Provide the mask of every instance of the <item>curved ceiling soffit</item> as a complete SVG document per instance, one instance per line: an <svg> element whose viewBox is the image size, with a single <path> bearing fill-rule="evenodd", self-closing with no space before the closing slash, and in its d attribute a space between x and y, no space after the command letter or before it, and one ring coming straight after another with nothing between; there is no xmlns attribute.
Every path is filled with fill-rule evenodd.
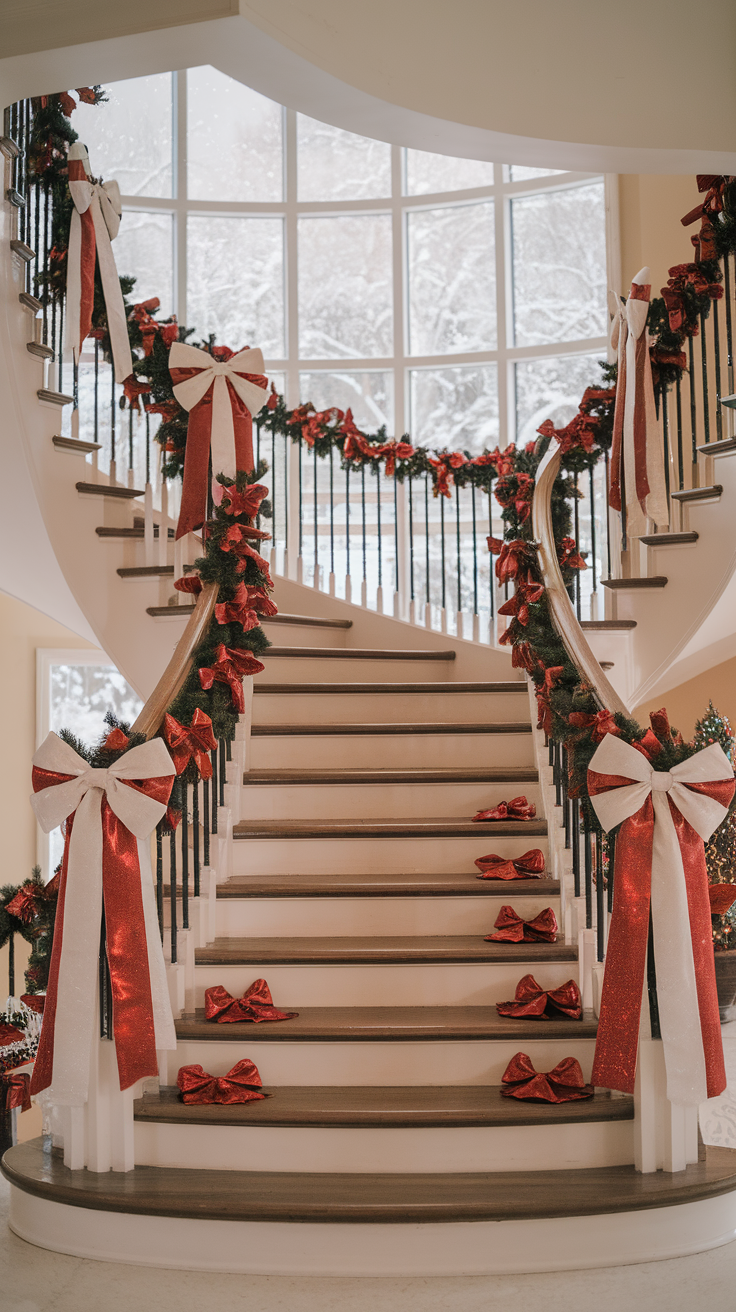
<svg viewBox="0 0 736 1312"><path fill-rule="evenodd" d="M233 17L0 59L0 95L3 104L62 87L112 81L209 63L266 96L310 116L361 135L429 151L465 157L568 170L643 173L736 172L736 150L704 150L678 147L599 144L518 135L436 117L373 95L329 73L240 15ZM558 83L554 95L563 94Z"/></svg>

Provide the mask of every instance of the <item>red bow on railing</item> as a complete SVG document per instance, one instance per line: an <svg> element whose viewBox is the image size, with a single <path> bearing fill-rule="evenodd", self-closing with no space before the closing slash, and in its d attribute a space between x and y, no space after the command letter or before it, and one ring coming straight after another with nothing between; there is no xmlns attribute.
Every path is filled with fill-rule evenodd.
<svg viewBox="0 0 736 1312"><path fill-rule="evenodd" d="M239 714L244 714L245 707L242 680L245 676L260 673L265 667L249 650L226 648L223 643L216 648L215 661L211 667L202 667L199 671L200 684L204 690L209 690L215 681L229 685L233 703Z"/></svg>
<svg viewBox="0 0 736 1312"><path fill-rule="evenodd" d="M502 584L515 580L521 569L527 568L535 558L535 549L528 541L517 539L507 543L489 536L487 540L490 553L499 556L495 569L497 580Z"/></svg>
<svg viewBox="0 0 736 1312"><path fill-rule="evenodd" d="M184 1104L219 1104L226 1105L241 1104L263 1099L267 1096L261 1092L262 1082L259 1072L253 1062L246 1058L239 1061L224 1077L215 1077L205 1072L201 1065L195 1064L180 1068L177 1077L177 1084L182 1094Z"/></svg>
<svg viewBox="0 0 736 1312"><path fill-rule="evenodd" d="M571 1019L580 1019L582 1015L582 1006L580 994L577 984L571 979L557 989L543 990L531 974L527 974L517 983L514 1000L496 1004L498 1015L510 1018L523 1018L550 1019L558 1011Z"/></svg>
<svg viewBox="0 0 736 1312"><path fill-rule="evenodd" d="M199 708L195 708L190 728L179 723L174 717L167 713L164 720L164 735L174 763L177 775L181 775L189 763L193 758L201 779L207 780L212 777L212 765L208 753L217 749L217 742L213 733L211 718Z"/></svg>
<svg viewBox="0 0 736 1312"><path fill-rule="evenodd" d="M265 979L260 978L249 987L241 999L236 999L222 986L212 986L205 991L205 1018L209 1021L214 1020L220 1023L249 1021L254 1022L287 1020L297 1017L299 1013L279 1011L274 1005L271 992Z"/></svg>
<svg viewBox="0 0 736 1312"><path fill-rule="evenodd" d="M588 452L592 451L595 441L600 422L597 416L582 413L578 413L566 426L558 430L548 418L536 431L543 437L555 438L559 444L561 453L567 453L571 450L578 447Z"/></svg>
<svg viewBox="0 0 736 1312"><path fill-rule="evenodd" d="M6 1046L14 1043L19 1042L25 1038L24 1032L15 1026L2 1022L0 1025L0 1047Z"/></svg>
<svg viewBox="0 0 736 1312"><path fill-rule="evenodd" d="M596 743L600 743L608 733L618 737L621 732L616 723L611 712L604 708L604 709L594 714L579 712L572 712L568 717L569 724L574 728L582 730L590 730L592 739Z"/></svg>
<svg viewBox="0 0 736 1312"><path fill-rule="evenodd" d="M545 909L532 919L523 921L510 905L503 905L494 924L497 932L486 936L485 941L516 942L533 942L537 941L554 942L559 931L554 911L550 908Z"/></svg>
<svg viewBox="0 0 736 1312"><path fill-rule="evenodd" d="M478 811L473 818L473 822L490 821L521 820L529 820L536 817L536 805L528 802L524 794L508 802L503 801L493 808Z"/></svg>
<svg viewBox="0 0 736 1312"><path fill-rule="evenodd" d="M521 523L525 522L531 514L531 502L534 490L534 479L529 475L520 471L512 476L500 478L494 487L494 496L503 509L513 506ZM510 479L515 479L515 487Z"/></svg>
<svg viewBox="0 0 736 1312"><path fill-rule="evenodd" d="M129 320L134 320L140 328L144 354L145 358L152 353L155 339L157 332L168 349L178 337L179 326L172 315L172 322L160 323L152 317L152 313L160 307L160 301L158 297L153 297L141 303L136 303L128 316ZM150 391L150 382L143 390Z"/></svg>
<svg viewBox="0 0 736 1312"><path fill-rule="evenodd" d="M6 1073L1 1077L4 1088L4 1096L3 1101L5 1110L9 1111L16 1108L20 1108L24 1112L31 1109L30 1084L30 1076L27 1072L11 1071Z"/></svg>
<svg viewBox="0 0 736 1312"><path fill-rule="evenodd" d="M257 612L249 605L248 596L248 589L242 581L238 586L231 601L218 603L215 607L215 614L217 622L221 625L231 622L239 623L246 632L258 626L260 621Z"/></svg>
<svg viewBox="0 0 736 1312"><path fill-rule="evenodd" d="M26 925L30 924L37 915L37 897L41 891L38 885L33 884L21 887L11 901L6 905L5 910L7 914L16 918Z"/></svg>
<svg viewBox="0 0 736 1312"><path fill-rule="evenodd" d="M514 595L497 610L499 615L515 617L524 628L527 624L529 619L529 605L539 602L545 591L543 584L535 582L529 571L526 582L518 581Z"/></svg>
<svg viewBox="0 0 736 1312"><path fill-rule="evenodd" d="M220 540L219 547L224 552L231 552L240 558L236 567L237 573L244 573L248 559L252 559L263 576L268 586L272 587L273 583L267 562L257 551L248 544L247 538L253 535L253 531L247 527L237 524L232 524Z"/></svg>
<svg viewBox="0 0 736 1312"><path fill-rule="evenodd" d="M531 849L521 857L513 860L494 854L489 855L476 859L474 863L480 872L477 878L488 879L499 879L507 881L522 879L539 878L545 873L545 860L543 852L539 849Z"/></svg>
<svg viewBox="0 0 736 1312"><path fill-rule="evenodd" d="M238 491L234 485L222 487L222 507L226 514L233 515L243 514L249 519L254 517L258 514L261 504L268 494L268 488L260 484L250 484L242 491Z"/></svg>
<svg viewBox="0 0 736 1312"><path fill-rule="evenodd" d="M525 1100L530 1099L559 1104L564 1102L588 1098L594 1095L594 1086L585 1083L579 1062L573 1057L564 1058L548 1073L537 1073L530 1058L526 1054L519 1052L510 1061L502 1077L502 1096Z"/></svg>
<svg viewBox="0 0 736 1312"><path fill-rule="evenodd" d="M698 189L700 193L706 193L703 201L699 203L681 219L681 225L688 226L700 217L718 213L723 210L723 195L726 187L731 179L728 175L696 175Z"/></svg>
<svg viewBox="0 0 736 1312"><path fill-rule="evenodd" d="M564 670L564 666L556 666L545 669L544 674L544 681L542 685L535 688L538 707L538 728L543 730L547 737L551 737L553 725L553 717L550 696Z"/></svg>
<svg viewBox="0 0 736 1312"><path fill-rule="evenodd" d="M587 568L586 563L578 551L576 541L570 537L564 537L557 545L558 562L561 569L565 568L582 570Z"/></svg>

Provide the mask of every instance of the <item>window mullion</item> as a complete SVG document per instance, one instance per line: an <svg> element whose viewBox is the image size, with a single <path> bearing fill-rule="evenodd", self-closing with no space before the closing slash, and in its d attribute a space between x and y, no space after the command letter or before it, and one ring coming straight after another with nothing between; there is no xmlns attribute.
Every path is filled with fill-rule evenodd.
<svg viewBox="0 0 736 1312"><path fill-rule="evenodd" d="M408 424L408 417L406 397L405 346L406 303L407 287L406 283L402 196L402 147L393 144L391 160L392 182L392 248L393 270L393 326L394 362L394 435L401 436Z"/></svg>
<svg viewBox="0 0 736 1312"><path fill-rule="evenodd" d="M510 227L507 223L506 204L503 187L497 186L494 199L497 330L498 370L497 380L499 415L499 440L505 444L514 439L510 429L509 384L507 352L510 331L509 308L511 304L510 257L511 238Z"/></svg>
<svg viewBox="0 0 736 1312"><path fill-rule="evenodd" d="M175 227L175 286L176 312L180 323L187 324L187 198L188 194L187 177L188 146L187 141L187 70L177 71L174 77L174 165L175 178L174 193L177 200L174 219Z"/></svg>
<svg viewBox="0 0 736 1312"><path fill-rule="evenodd" d="M296 112L291 109L285 109L285 177L286 199L285 224L286 257L285 261L286 295L287 352L288 362L286 379L287 405L293 407L298 404L300 387L299 376L298 271L297 160L297 131Z"/></svg>

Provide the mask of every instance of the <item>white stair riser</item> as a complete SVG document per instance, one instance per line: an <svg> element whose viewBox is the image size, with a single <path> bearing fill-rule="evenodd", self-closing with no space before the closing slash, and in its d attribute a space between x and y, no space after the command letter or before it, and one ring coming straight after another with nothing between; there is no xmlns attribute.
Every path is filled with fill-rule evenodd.
<svg viewBox="0 0 736 1312"><path fill-rule="evenodd" d="M349 630L324 627L282 623L278 621L270 624L267 617L263 622L264 632L273 646L286 646L343 648L347 645Z"/></svg>
<svg viewBox="0 0 736 1312"><path fill-rule="evenodd" d="M253 701L253 723L321 723L325 721L343 723L367 722L380 723L442 721L448 720L466 723L485 722L526 722L529 717L529 703L526 685L522 682L519 693L454 693L449 683L447 692L335 693L260 693L256 682L256 694ZM267 673L259 677L265 680Z"/></svg>
<svg viewBox="0 0 736 1312"><path fill-rule="evenodd" d="M286 1011L305 1007L400 1006L487 1006L513 998L518 980L527 973L532 973L542 988L557 988L571 978L577 979L578 962L492 963L351 964L279 965L256 963L252 965L223 966L198 964L195 969L195 1005L203 1008L205 989L222 984L234 997L241 996L257 977L266 977L276 1005ZM540 1026L550 1025L549 1021L539 1020Z"/></svg>
<svg viewBox="0 0 736 1312"><path fill-rule="evenodd" d="M385 819L431 818L441 815L445 817L470 818L480 809L487 809L522 792L541 811L541 791L538 785L511 781L491 782L468 783L354 784L244 784L242 791L242 819L330 819L343 817Z"/></svg>
<svg viewBox="0 0 736 1312"><path fill-rule="evenodd" d="M634 1162L633 1121L603 1122L530 1126L393 1128L373 1127L286 1127L181 1125L138 1121L135 1126L135 1165L196 1169L257 1171L401 1173L556 1170L626 1165Z"/></svg>
<svg viewBox="0 0 736 1312"><path fill-rule="evenodd" d="M476 767L484 761L492 765L534 767L533 742L531 733L505 734L414 734L306 735L280 735L254 736L251 741L250 769L392 768L397 769Z"/></svg>
<svg viewBox="0 0 736 1312"><path fill-rule="evenodd" d="M351 871L403 874L418 871L440 873L477 872L473 863L476 858L494 853L506 858L517 858L530 849L547 850L547 837L538 835L503 837L495 837L490 826L478 825L478 835L456 838L369 838L239 839L233 843L232 875L297 873L305 875Z"/></svg>
<svg viewBox="0 0 736 1312"><path fill-rule="evenodd" d="M554 1022L539 1022L539 1037L494 1040L382 1041L326 1041L304 1042L259 1041L262 1025L254 1025L252 1036L242 1042L179 1040L176 1052L166 1054L167 1068L161 1075L162 1081L174 1085L179 1067L197 1063L215 1077L226 1075L240 1058L249 1057L256 1065L265 1086L415 1086L457 1084L498 1085L511 1058L521 1050L529 1056L537 1071L550 1072L563 1057L572 1056L580 1062L585 1079L590 1081L595 1043L593 1038L554 1039Z"/></svg>
<svg viewBox="0 0 736 1312"><path fill-rule="evenodd" d="M436 660L344 657L273 656L266 651L263 655L266 671L259 677L268 682L384 682L389 681L414 682L426 681L437 682L453 678L454 662ZM299 645L314 647L327 646L318 640ZM285 646L272 634L271 639L273 646Z"/></svg>
<svg viewBox="0 0 736 1312"><path fill-rule="evenodd" d="M530 919L549 906L560 920L559 897L513 896L511 883L503 897L489 896L468 897L274 898L219 899L217 903L217 936L259 936L275 937L377 935L482 935L491 933L502 904L511 904L522 918Z"/></svg>

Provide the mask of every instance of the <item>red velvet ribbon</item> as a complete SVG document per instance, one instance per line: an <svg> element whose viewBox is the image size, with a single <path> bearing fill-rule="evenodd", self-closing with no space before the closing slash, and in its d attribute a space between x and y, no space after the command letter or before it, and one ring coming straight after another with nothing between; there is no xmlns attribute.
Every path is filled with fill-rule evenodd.
<svg viewBox="0 0 736 1312"><path fill-rule="evenodd" d="M531 974L527 974L518 982L513 1000L496 1004L497 1013L501 1016L510 1018L551 1019L557 1011L569 1018L577 1020L582 1017L582 1006L580 994L577 984L571 979L557 989L543 990Z"/></svg>
<svg viewBox="0 0 736 1312"><path fill-rule="evenodd" d="M214 1077L206 1072L199 1063L180 1068L177 1077L177 1084L182 1094L182 1099L185 1104L217 1104L228 1105L241 1104L263 1099L267 1096L261 1092L262 1082L259 1072L253 1062L246 1058L240 1061L223 1077Z"/></svg>
<svg viewBox="0 0 736 1312"><path fill-rule="evenodd" d="M510 1061L502 1077L502 1096L526 1100L539 1100L555 1104L592 1097L594 1093L594 1086L585 1083L579 1062L573 1057L564 1058L548 1073L537 1073L531 1060L526 1054L519 1052Z"/></svg>
<svg viewBox="0 0 736 1312"><path fill-rule="evenodd" d="M491 809L478 811L472 819L476 822L513 820L530 820L536 816L536 805L528 802L524 794L508 802L503 801Z"/></svg>
<svg viewBox="0 0 736 1312"><path fill-rule="evenodd" d="M232 622L239 623L246 632L258 626L260 621L257 612L249 605L249 590L242 581L238 586L233 597L230 601L220 602L215 606L215 615L217 622L221 625Z"/></svg>
<svg viewBox="0 0 736 1312"><path fill-rule="evenodd" d="M30 1086L31 1082L30 1075L26 1072L13 1071L4 1073L2 1080L5 1089L4 1104L6 1111L18 1108L23 1112L31 1109Z"/></svg>
<svg viewBox="0 0 736 1312"><path fill-rule="evenodd" d="M80 261L81 283L80 312L79 320L80 328L79 342L72 345L80 350L85 338L91 333L94 304L94 280L96 256L96 237L92 210L91 206L78 216L81 224L81 244ZM68 163L68 178L70 182L83 181L88 181L83 161L79 159L70 159Z"/></svg>
<svg viewBox="0 0 736 1312"><path fill-rule="evenodd" d="M513 860L492 854L476 859L474 863L480 872L477 878L488 879L499 879L507 881L542 877L545 871L545 858L541 849L531 849L521 857Z"/></svg>
<svg viewBox="0 0 736 1312"><path fill-rule="evenodd" d="M113 1003L113 1027L121 1091L127 1089L140 1079L158 1074L151 989L147 966L147 945L141 887L141 876L136 838L116 816L103 795L101 807L102 837L102 877L107 951ZM36 1095L51 1085L59 968L63 947L63 929L70 840L74 819L74 813L67 819L54 934L42 1028L30 1091ZM120 782L162 803L169 801L174 775L135 781L124 780ZM33 766L32 777L34 793L73 777ZM141 960L146 961L146 970L139 970Z"/></svg>
<svg viewBox="0 0 736 1312"><path fill-rule="evenodd" d="M654 811L650 792L642 808L621 823L616 836L614 883L615 895L607 946L606 965L592 1078L595 1085L634 1093L639 1030L649 930ZM720 1093L726 1084L713 958L712 927L703 842L668 796L668 801L682 856L686 884L697 992L709 1097ZM729 779L686 785L694 792L705 794L727 807L734 795L734 783ZM634 783L630 778L598 773L588 769L588 792L592 796ZM647 731L661 753L661 745L651 730Z"/></svg>
<svg viewBox="0 0 736 1312"><path fill-rule="evenodd" d="M229 685L233 704L240 715L245 709L242 681L245 676L261 672L265 667L249 650L226 648L223 643L216 648L215 661L211 667L204 667L199 670L200 683L203 689L209 690L215 681Z"/></svg>
<svg viewBox="0 0 736 1312"><path fill-rule="evenodd" d="M0 1025L0 1047L21 1041L26 1038L24 1032L17 1027L13 1025L2 1022Z"/></svg>
<svg viewBox="0 0 736 1312"><path fill-rule="evenodd" d="M253 536L252 529L239 524L233 524L227 530L219 542L220 550L227 553L232 553L239 558L236 568L236 572L241 573L245 571L248 559L252 559L263 576L267 585L272 587L273 583L267 562L256 550L249 545L247 538Z"/></svg>
<svg viewBox="0 0 736 1312"><path fill-rule="evenodd" d="M217 749L217 743L212 728L212 722L209 716L199 708L195 708L190 728L179 723L174 717L167 713L164 719L164 736L176 769L177 775L181 775L193 758L201 780L209 780L212 776L212 764L208 753Z"/></svg>
<svg viewBox="0 0 736 1312"><path fill-rule="evenodd" d="M497 932L486 936L484 941L513 942L555 942L558 930L558 926L554 912L551 908L547 908L531 919L523 921L510 905L503 905L500 910L495 925Z"/></svg>
<svg viewBox="0 0 736 1312"><path fill-rule="evenodd" d="M260 484L249 484L242 492L238 491L234 485L223 487L222 509L229 515L244 515L250 519L257 515L261 504L268 494L268 488Z"/></svg>
<svg viewBox="0 0 736 1312"><path fill-rule="evenodd" d="M535 551L529 542L519 539L507 543L489 536L487 540L489 550L492 554L500 556L495 566L496 576L500 585L515 580L522 569L528 569L529 565L535 558Z"/></svg>
<svg viewBox="0 0 736 1312"><path fill-rule="evenodd" d="M40 890L37 884L21 886L13 899L5 907L6 913L18 919L25 925L31 924L37 913L36 897Z"/></svg>
<svg viewBox="0 0 736 1312"><path fill-rule="evenodd" d="M530 613L529 606L538 602L544 594L545 590L543 584L534 581L529 571L526 582L518 581L514 595L499 608L498 614L516 618L523 627L527 625Z"/></svg>
<svg viewBox="0 0 736 1312"><path fill-rule="evenodd" d="M538 707L538 722L537 727L543 730L547 737L551 737L553 725L553 719L550 695L564 671L564 667L549 667L544 670L544 681L542 685L536 687L535 691Z"/></svg>
<svg viewBox="0 0 736 1312"><path fill-rule="evenodd" d="M205 991L205 1019L219 1023L250 1021L254 1022L287 1020L297 1017L299 1013L279 1011L274 1005L271 992L265 979L260 978L249 987L241 999L234 999L223 986L213 986Z"/></svg>

